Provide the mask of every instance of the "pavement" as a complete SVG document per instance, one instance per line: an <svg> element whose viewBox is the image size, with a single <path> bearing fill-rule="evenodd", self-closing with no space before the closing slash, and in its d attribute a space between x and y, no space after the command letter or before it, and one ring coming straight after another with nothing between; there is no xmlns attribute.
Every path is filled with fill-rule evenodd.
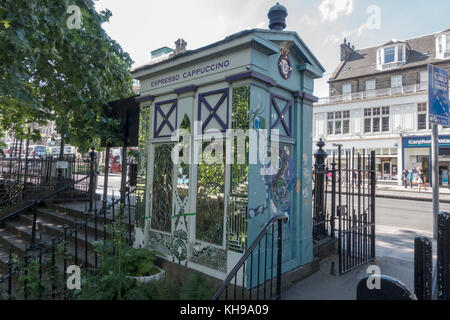
<svg viewBox="0 0 450 320"><path fill-rule="evenodd" d="M379 266L382 274L398 279L402 282L412 291L414 290L414 240L416 236L424 236L432 239L433 226L432 203L428 202L409 200L398 200L386 198L377 198L376 206L377 210L376 219L376 259L359 268L341 276L330 274L332 261L335 261L335 273L338 274L338 256L328 257L321 261L320 270L308 278L294 285L283 294L282 298L288 300L356 300L356 286L361 279L367 276L367 267L371 265ZM433 263L435 266L437 244L433 239ZM450 204L441 204L441 210L450 212Z"/></svg>
<svg viewBox="0 0 450 320"><path fill-rule="evenodd" d="M432 188L429 186L425 189L418 191L418 187L414 186L413 188L389 184L378 183L376 187L376 196L381 198L400 199L408 199L420 201L432 202ZM443 187L439 188L439 196L440 202L445 203L450 203L450 189Z"/></svg>
<svg viewBox="0 0 450 320"><path fill-rule="evenodd" d="M282 299L287 300L356 300L356 289L360 280L369 275L367 268L372 265L377 265L380 269L382 274L397 279L413 292L414 288L414 240L416 236L426 236L432 238L432 233L415 230L406 230L395 227L383 226L376 226L376 259L350 272L340 276L338 274L338 256L334 255L326 258L321 261L319 271L306 279L299 282L286 291L282 295ZM436 256L436 242L433 240L433 259L435 264ZM333 260L335 267L333 275L332 273L332 264Z"/></svg>

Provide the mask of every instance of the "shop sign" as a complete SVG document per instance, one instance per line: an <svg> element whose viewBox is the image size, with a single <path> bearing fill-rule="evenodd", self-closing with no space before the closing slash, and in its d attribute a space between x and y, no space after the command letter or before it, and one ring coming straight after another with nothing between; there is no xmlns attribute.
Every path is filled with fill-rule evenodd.
<svg viewBox="0 0 450 320"><path fill-rule="evenodd" d="M431 137L427 136L425 137L409 137L403 138L403 146L404 148L413 147L430 147L431 145ZM441 147L448 146L450 146L450 136L440 136L438 139L440 148Z"/></svg>

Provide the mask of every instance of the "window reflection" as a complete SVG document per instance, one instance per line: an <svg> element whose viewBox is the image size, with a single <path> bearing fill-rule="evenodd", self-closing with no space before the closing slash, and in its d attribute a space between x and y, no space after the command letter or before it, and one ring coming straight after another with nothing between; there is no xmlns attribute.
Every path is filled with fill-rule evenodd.
<svg viewBox="0 0 450 320"><path fill-rule="evenodd" d="M156 230L167 232L171 232L172 197L173 171L173 165L171 157L172 145L166 144L155 146L154 157L154 167L152 193L152 208L151 227Z"/></svg>

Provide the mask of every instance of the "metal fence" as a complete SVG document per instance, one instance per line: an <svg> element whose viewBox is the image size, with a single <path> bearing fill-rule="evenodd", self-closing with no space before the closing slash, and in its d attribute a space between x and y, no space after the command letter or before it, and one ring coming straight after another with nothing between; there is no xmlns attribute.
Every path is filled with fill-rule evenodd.
<svg viewBox="0 0 450 320"><path fill-rule="evenodd" d="M5 211L9 208L13 208L25 202L34 200L63 186L68 185L76 181L80 181L68 189L58 195L59 200L69 199L76 200L87 199L90 185L90 180L82 179L88 176L92 163L96 160L87 159L65 158L61 160L51 157L26 157L18 157L0 158L0 212Z"/></svg>
<svg viewBox="0 0 450 320"><path fill-rule="evenodd" d="M282 268L282 243L283 227L287 222L287 218L283 215L279 215L274 217L269 221L232 270L225 279L222 284L212 297L212 300L241 300L280 299L281 294Z"/></svg>
<svg viewBox="0 0 450 320"><path fill-rule="evenodd" d="M331 163L326 163L327 154L323 149L325 143L321 140L316 144L319 148L315 155L316 160L313 170L314 181L313 190L313 208L312 217L313 223L312 234L316 243L324 239L328 240L328 246L337 243L339 259L339 268L340 274L346 273L375 258L375 188L376 182L375 151L369 155L356 153L354 149L350 152L342 153L340 145L338 149L338 156L334 155Z"/></svg>

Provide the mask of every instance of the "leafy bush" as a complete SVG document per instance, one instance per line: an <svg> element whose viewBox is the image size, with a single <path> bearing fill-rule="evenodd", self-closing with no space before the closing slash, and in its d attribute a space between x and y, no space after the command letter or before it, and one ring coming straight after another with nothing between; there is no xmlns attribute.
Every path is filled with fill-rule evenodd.
<svg viewBox="0 0 450 320"><path fill-rule="evenodd" d="M132 276L140 277L153 275L158 273L159 271L154 265L154 261L158 252L145 249L140 249L132 248L127 250L126 249L123 262L125 271L127 275Z"/></svg>

